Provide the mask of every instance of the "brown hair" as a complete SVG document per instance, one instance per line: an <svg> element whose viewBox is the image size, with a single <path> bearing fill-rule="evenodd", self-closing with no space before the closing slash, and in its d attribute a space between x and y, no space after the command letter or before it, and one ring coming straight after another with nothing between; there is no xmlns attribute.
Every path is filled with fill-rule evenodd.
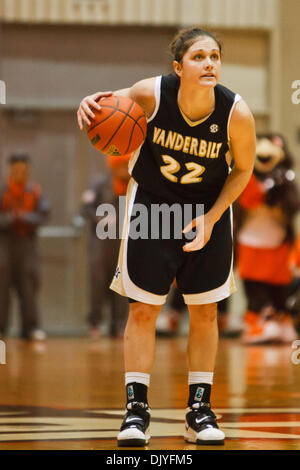
<svg viewBox="0 0 300 470"><path fill-rule="evenodd" d="M218 46L221 55L222 52L222 45L220 41L216 37L213 33L202 29L198 27L191 27L193 28L184 29L180 30L174 37L169 46L174 59L175 60L180 63L183 57L186 52L195 41L200 37L210 37L215 41Z"/></svg>

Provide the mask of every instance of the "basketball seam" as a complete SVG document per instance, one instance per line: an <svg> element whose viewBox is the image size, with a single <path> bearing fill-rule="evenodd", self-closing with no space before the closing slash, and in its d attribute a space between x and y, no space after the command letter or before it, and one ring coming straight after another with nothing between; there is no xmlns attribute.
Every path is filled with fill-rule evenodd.
<svg viewBox="0 0 300 470"><path fill-rule="evenodd" d="M136 123L140 128L142 132L144 138L145 140L146 134L145 136L144 131L140 124L139 125L138 120L144 117L144 115L141 115L138 119L137 117Z"/></svg>
<svg viewBox="0 0 300 470"><path fill-rule="evenodd" d="M131 131L131 132L129 140L128 146L125 152L125 154L127 154L129 150L132 138L134 131L136 125L138 125L138 126L140 129L142 133L144 140L145 138L145 136L143 130L136 120L134 125ZM140 119L144 116L141 116L137 119Z"/></svg>
<svg viewBox="0 0 300 470"><path fill-rule="evenodd" d="M129 141L127 148L125 152L125 155L128 153L130 146L133 134L136 124L136 121L134 125L132 128L130 136Z"/></svg>
<svg viewBox="0 0 300 470"><path fill-rule="evenodd" d="M125 121L128 114L132 108L134 104L134 101L133 101L130 106L127 112L128 113L124 113L125 115L123 119L114 133L106 144L102 149L103 152L105 149L110 143L116 134L119 130L122 125Z"/></svg>
<svg viewBox="0 0 300 470"><path fill-rule="evenodd" d="M131 119L137 123L137 124L140 128L142 132L142 133L144 137L144 132L142 127L141 126L137 121L145 116L143 115L145 114L140 115L137 119L133 118L132 116L128 114L129 113L120 109L118 109L119 112L124 114ZM111 106L105 105L102 106L111 109L116 109Z"/></svg>
<svg viewBox="0 0 300 470"><path fill-rule="evenodd" d="M110 107L108 108L113 109L113 111L110 115L105 117L102 121L98 122L95 126L91 127L88 131L88 133L94 129L99 125L101 124L111 117L118 109L119 100L117 97L117 103L116 107Z"/></svg>

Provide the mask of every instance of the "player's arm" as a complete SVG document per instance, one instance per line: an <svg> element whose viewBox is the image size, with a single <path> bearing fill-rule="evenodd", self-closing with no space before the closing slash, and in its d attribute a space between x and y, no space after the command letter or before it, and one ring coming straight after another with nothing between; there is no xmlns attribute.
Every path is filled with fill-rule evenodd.
<svg viewBox="0 0 300 470"><path fill-rule="evenodd" d="M184 246L184 251L193 251L201 249L207 243L210 238L214 225L220 218L225 211L239 196L245 188L251 176L253 169L256 150L256 139L254 118L246 103L242 100L236 104L231 117L229 129L230 143L230 151L234 161L234 165L226 180L221 192L218 197L215 203L205 216L195 219L185 228L184 233L189 232L193 227L197 227L199 233L192 242Z"/></svg>
<svg viewBox="0 0 300 470"><path fill-rule="evenodd" d="M113 95L124 96L132 99L140 105L144 111L146 116L147 117L151 116L155 108L155 96L154 91L155 81L155 77L142 80L136 83L130 88L122 89L112 92L100 92L84 97L80 104L77 113L77 117L79 128L83 131L83 121L90 125L92 119L95 117L93 109L101 110L101 104L98 103L101 98Z"/></svg>
<svg viewBox="0 0 300 470"><path fill-rule="evenodd" d="M223 188L216 202L208 214L216 222L230 205L238 198L247 185L253 171L256 149L256 138L254 118L245 101L242 100L236 104L231 117L229 129L230 145L230 151L234 161L234 165L232 170L226 180Z"/></svg>

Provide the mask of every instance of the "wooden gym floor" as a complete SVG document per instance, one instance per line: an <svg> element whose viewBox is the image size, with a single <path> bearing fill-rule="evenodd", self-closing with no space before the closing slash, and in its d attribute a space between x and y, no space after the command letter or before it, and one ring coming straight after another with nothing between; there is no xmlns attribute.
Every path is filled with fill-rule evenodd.
<svg viewBox="0 0 300 470"><path fill-rule="evenodd" d="M85 338L48 339L45 343L28 343L10 337L6 342L6 364L0 365L0 450L29 449L83 449L116 450L116 437L123 416L125 397L122 358L122 340L106 338L93 342ZM242 346L239 340L221 339L219 348L212 399L214 410L219 418L219 425L225 432L227 437L225 446L218 446L213 449L276 450L300 450L300 366L292 362L292 345ZM204 450L213 448L205 446L200 448L184 442L182 437L184 425L184 411L187 396L186 337L171 338L158 338L155 366L152 374L149 401L152 410L151 433L152 437L146 450Z"/></svg>

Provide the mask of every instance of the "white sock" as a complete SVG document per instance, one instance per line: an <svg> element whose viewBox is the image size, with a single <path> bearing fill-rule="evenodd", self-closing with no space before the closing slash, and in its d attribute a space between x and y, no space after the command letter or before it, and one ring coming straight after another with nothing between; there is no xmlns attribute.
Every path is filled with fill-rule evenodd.
<svg viewBox="0 0 300 470"><path fill-rule="evenodd" d="M189 372L188 379L188 384L191 385L191 384L206 383L212 385L213 383L213 377L214 373L212 372Z"/></svg>
<svg viewBox="0 0 300 470"><path fill-rule="evenodd" d="M150 374L135 372L129 372L125 373L125 386L129 383L135 382L143 384L149 387L150 381Z"/></svg>

